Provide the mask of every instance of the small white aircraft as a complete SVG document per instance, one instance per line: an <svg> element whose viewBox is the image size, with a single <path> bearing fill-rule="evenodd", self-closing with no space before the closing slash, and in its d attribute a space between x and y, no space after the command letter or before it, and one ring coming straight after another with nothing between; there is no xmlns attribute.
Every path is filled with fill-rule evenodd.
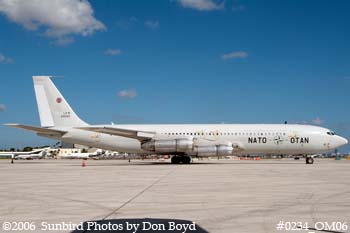
<svg viewBox="0 0 350 233"><path fill-rule="evenodd" d="M71 153L67 155L62 155L61 158L64 159L87 159L91 158L92 159L96 159L103 155L102 150L98 149L93 153L82 152L80 153Z"/></svg>
<svg viewBox="0 0 350 233"><path fill-rule="evenodd" d="M26 152L0 152L0 157L6 157L16 159L16 160L23 159L29 160L34 159L40 159L45 157L46 154L47 156L47 150L50 148L40 148L42 149L37 149L32 151Z"/></svg>
<svg viewBox="0 0 350 233"><path fill-rule="evenodd" d="M35 92L40 116L41 127L16 124L6 124L12 127L33 131L40 136L107 150L139 154L156 154L161 155L168 154L172 155L171 163L191 163L191 156L205 157L214 156L227 156L243 154L255 154L260 153L302 155L306 158L307 165L313 163L313 159L310 155L332 150L348 143L347 139L336 135L330 129L309 125L287 124L167 124L121 125L116 124L108 125L90 125L79 118L52 82L49 76L33 76Z"/></svg>
<svg viewBox="0 0 350 233"><path fill-rule="evenodd" d="M90 153L70 153L72 154L62 155L61 158L64 159L88 159L90 157Z"/></svg>

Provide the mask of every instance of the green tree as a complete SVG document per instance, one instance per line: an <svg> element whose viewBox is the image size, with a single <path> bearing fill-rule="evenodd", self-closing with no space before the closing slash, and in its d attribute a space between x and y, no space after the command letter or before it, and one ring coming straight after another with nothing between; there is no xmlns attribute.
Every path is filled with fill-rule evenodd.
<svg viewBox="0 0 350 233"><path fill-rule="evenodd" d="M24 147L23 150L24 152L28 152L33 150L33 148L28 146L26 147Z"/></svg>

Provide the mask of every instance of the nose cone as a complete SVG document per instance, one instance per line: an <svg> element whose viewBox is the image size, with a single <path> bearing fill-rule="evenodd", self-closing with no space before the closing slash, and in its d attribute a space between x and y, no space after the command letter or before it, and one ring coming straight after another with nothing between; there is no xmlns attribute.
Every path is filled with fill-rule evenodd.
<svg viewBox="0 0 350 233"><path fill-rule="evenodd" d="M348 142L348 140L346 138L338 136L337 141L339 142L337 143L339 147L347 144Z"/></svg>

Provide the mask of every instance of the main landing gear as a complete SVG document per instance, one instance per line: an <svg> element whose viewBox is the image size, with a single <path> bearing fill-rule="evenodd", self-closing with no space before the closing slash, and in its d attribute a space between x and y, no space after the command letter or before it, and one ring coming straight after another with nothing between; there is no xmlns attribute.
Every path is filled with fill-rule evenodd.
<svg viewBox="0 0 350 233"><path fill-rule="evenodd" d="M313 164L314 163L314 159L311 157L306 157L306 164Z"/></svg>
<svg viewBox="0 0 350 233"><path fill-rule="evenodd" d="M190 156L180 155L182 156L177 155L173 155L175 156L172 156L171 161L172 164L179 164L181 163L186 164L190 164L191 162L191 158Z"/></svg>

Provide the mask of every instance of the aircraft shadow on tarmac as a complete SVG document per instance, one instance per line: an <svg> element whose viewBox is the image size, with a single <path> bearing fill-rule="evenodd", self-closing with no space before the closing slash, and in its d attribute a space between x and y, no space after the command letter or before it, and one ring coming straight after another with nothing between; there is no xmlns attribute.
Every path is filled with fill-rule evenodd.
<svg viewBox="0 0 350 233"><path fill-rule="evenodd" d="M143 232L152 233L164 233L168 232L175 233L185 232L190 233L206 233L210 232L206 230L193 222L188 220L167 219L142 218L144 219L118 219L96 220L86 221L77 229L70 233L83 233L87 232L100 233L109 233L113 232L124 233L131 233L135 232L139 233ZM132 228L133 224L139 224L137 230L134 228Z"/></svg>
<svg viewBox="0 0 350 233"><path fill-rule="evenodd" d="M212 165L223 165L221 166L228 165L256 165L258 164L263 166L264 165L279 165L283 164L288 165L305 165L305 163L301 162L300 163L296 162L262 162L264 163L259 162L255 162L250 162L200 162L196 162L188 164L172 164L169 162L141 162L121 163L110 163L92 164L88 162L87 161L86 166L98 167L109 166L117 166L115 167L122 166L149 166L153 165L164 166L168 165L169 166L191 166ZM63 164L61 165L72 166L80 166L82 165L76 164Z"/></svg>

